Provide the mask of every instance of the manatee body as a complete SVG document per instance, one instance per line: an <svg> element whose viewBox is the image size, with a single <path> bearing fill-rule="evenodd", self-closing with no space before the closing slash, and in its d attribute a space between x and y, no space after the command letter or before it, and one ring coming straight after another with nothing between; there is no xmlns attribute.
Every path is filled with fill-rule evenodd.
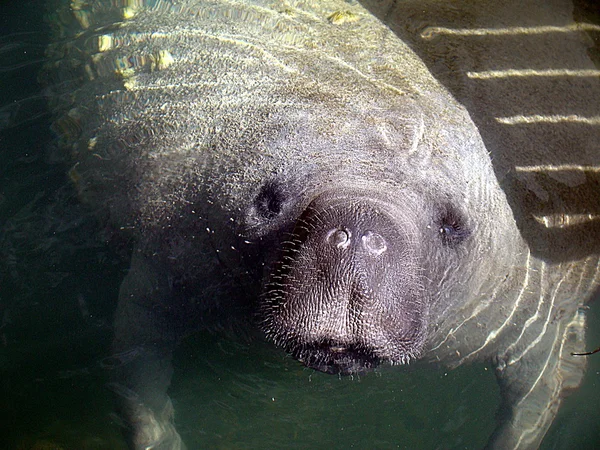
<svg viewBox="0 0 600 450"><path fill-rule="evenodd" d="M172 370L169 359L177 342L188 332L257 311L264 334L308 366L328 373L353 374L381 364L405 364L420 358L454 366L479 358L495 362L505 398L504 416L489 444L501 448L533 448L539 443L554 417L564 390L579 385L586 359L571 357L569 352L583 348L583 303L597 279L597 261L549 263L534 255L520 234L504 191L500 188L487 151L466 110L435 80L423 63L396 35L358 4L332 0L315 2L227 1L159 1L117 8L102 0L59 11L56 20L65 39L50 48L46 79L57 132L75 160L70 173L83 199L135 240L130 270L121 287L115 325L114 354L126 362L117 369L113 384L133 448L181 448L183 444L173 425L173 410L167 394Z"/></svg>

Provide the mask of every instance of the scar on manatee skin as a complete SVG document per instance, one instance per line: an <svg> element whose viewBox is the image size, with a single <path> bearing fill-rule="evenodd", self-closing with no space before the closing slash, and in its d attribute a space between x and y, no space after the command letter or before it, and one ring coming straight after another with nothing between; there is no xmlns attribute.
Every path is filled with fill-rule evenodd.
<svg viewBox="0 0 600 450"><path fill-rule="evenodd" d="M328 16L327 20L334 25L340 25L346 23L350 23L355 22L359 20L359 16L353 12L347 11L337 11Z"/></svg>
<svg viewBox="0 0 600 450"><path fill-rule="evenodd" d="M577 353L575 352L571 352L571 355L574 356L586 356L594 354L600 352L600 347L599 347L594 350L593 351Z"/></svg>

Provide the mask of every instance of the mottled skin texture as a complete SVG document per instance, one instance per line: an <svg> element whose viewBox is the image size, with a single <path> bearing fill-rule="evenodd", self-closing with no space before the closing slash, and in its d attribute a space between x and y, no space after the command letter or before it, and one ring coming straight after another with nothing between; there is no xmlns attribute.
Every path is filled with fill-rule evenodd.
<svg viewBox="0 0 600 450"><path fill-rule="evenodd" d="M179 448L183 445L172 423L173 412L167 393L171 372L170 358L177 341L189 331L256 310L266 335L312 368L334 373L353 373L380 363L402 364L419 357L453 366L476 358L495 360L505 392L505 416L489 445L499 447L536 447L552 420L564 389L578 385L586 361L569 359L568 352L583 345L583 313L577 311L597 279L597 259L553 265L532 254L517 227L504 191L499 186L487 151L466 110L434 79L418 56L363 7L340 1L298 2L146 2L145 7L118 9L96 2L62 15L62 31L68 38L50 49L46 81L56 118L55 127L76 162L71 174L83 198L114 224L133 235L136 243L130 270L122 284L115 324L114 352L122 359L113 384L133 448Z"/></svg>

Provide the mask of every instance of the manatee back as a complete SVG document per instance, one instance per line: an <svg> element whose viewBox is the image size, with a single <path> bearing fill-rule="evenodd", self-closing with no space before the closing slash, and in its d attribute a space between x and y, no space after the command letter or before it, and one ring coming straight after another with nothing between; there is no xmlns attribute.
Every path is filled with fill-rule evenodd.
<svg viewBox="0 0 600 450"><path fill-rule="evenodd" d="M492 173L487 155L476 130L463 108L436 82L415 54L363 8L342 1L292 2L278 8L262 1L218 2L171 1L147 2L139 10L135 6L115 7L109 2L98 1L67 14L68 5L56 15L64 38L50 49L46 79L56 118L53 126L72 153L75 164L70 174L85 199L110 214L111 219L120 227L140 229L165 227L189 203L200 209L197 198L218 197L222 208L233 212L248 201L265 173L280 171L286 161L293 160L300 166L339 169L335 150L315 149L314 140L344 141L341 157L360 163L360 177L392 169L434 180L446 171L452 176L470 177L471 171ZM377 137L358 128L357 119L372 121ZM447 169L432 167L431 158L444 159ZM391 150L388 154L373 151L374 141ZM382 120L380 111L396 109L390 120ZM398 154L398 148L412 149L414 155ZM317 130L317 139L301 129ZM287 145L276 145L283 134ZM296 133L293 146L288 135ZM426 171L438 170L434 178Z"/></svg>

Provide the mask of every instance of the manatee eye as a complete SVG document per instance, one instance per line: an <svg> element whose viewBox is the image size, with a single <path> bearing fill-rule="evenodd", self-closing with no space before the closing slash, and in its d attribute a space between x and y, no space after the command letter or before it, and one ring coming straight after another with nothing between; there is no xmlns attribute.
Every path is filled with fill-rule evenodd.
<svg viewBox="0 0 600 450"><path fill-rule="evenodd" d="M453 248L460 244L468 238L471 232L467 227L462 218L456 211L451 208L446 208L443 214L442 214L438 223L438 232L442 240L443 244Z"/></svg>
<svg viewBox="0 0 600 450"><path fill-rule="evenodd" d="M268 219L272 219L281 213L285 199L285 197L279 184L271 181L263 185L255 200L254 204L257 212L261 217Z"/></svg>

